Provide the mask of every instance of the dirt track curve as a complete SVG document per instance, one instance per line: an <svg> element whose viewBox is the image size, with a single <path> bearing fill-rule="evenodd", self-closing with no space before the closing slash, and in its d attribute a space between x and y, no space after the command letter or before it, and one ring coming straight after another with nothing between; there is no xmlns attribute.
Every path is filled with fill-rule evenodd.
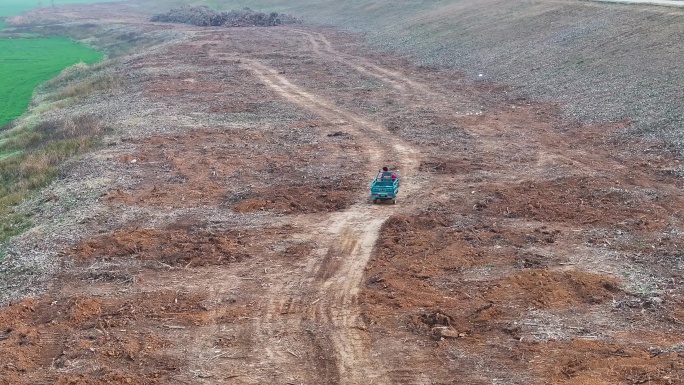
<svg viewBox="0 0 684 385"><path fill-rule="evenodd" d="M369 206L366 192L358 196L358 201L343 212L332 214L322 223L296 223L310 233L319 235L311 240L318 246L312 251L310 259L301 271L292 271L277 279L269 288L267 311L260 319L256 329L261 331L266 353L271 365L282 367L301 367L301 372L309 372L321 359L302 363L299 356L288 351L278 338L278 330L305 330L308 323L329 325L326 338L332 347L323 361L335 363L335 367L327 367L312 376L308 381L347 384L364 384L371 380L378 384L391 383L381 374L387 371L370 357L370 342L367 337L358 302L365 267L377 242L381 226L392 215L398 211L397 207ZM402 195L419 197L417 185L410 180L417 173L420 162L411 146L391 135L380 125L336 106L325 98L308 92L293 84L276 70L252 59L241 59L240 63L280 96L328 121L338 123L340 129L350 132L362 143L366 159L373 165L382 164L382 159L398 159L402 176L407 182L400 187ZM401 75L368 63L358 58L342 56L332 49L332 45L322 34L294 31L305 35L311 42L311 49L326 60L340 62L357 59L363 63L352 67L388 83L405 93L405 86L415 84ZM287 316L291 309L297 309L293 317ZM307 350L306 344L300 350Z"/></svg>
<svg viewBox="0 0 684 385"><path fill-rule="evenodd" d="M128 82L125 92L110 96L111 105L132 99L131 114L110 122L120 137L73 167L64 183L102 188L84 206L87 214L72 225L80 240L64 243L59 255L65 266L43 297L25 299L1 309L0 352L5 358L0 374L0 384L267 384L684 384L684 303L681 286L684 276L681 180L674 174L680 162L656 144L615 139L628 122L584 126L562 119L558 106L509 97L507 88L487 83L473 84L458 75L414 66L392 55L373 53L358 37L327 29L305 27L243 28L208 28L154 24L132 16L127 23L151 30L172 28L186 37L156 51L122 58ZM402 185L397 205L369 203L368 182L383 164L400 170ZM67 7L60 17L106 18L107 4L89 12ZM118 8L115 24L126 24L126 8ZM65 201L57 189L51 201Z"/></svg>

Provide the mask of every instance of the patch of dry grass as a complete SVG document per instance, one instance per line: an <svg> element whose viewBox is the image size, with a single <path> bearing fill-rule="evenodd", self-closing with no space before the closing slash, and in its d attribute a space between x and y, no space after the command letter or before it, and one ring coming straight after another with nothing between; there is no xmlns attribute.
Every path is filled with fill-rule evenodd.
<svg viewBox="0 0 684 385"><path fill-rule="evenodd" d="M111 61L105 61L92 66L81 64L73 66L65 70L58 76L52 79L42 86L40 90L41 95L34 100L34 104L39 105L48 102L53 102L75 98L83 98L97 92L111 92L122 87L125 83L124 77L119 73L114 70L114 63Z"/></svg>
<svg viewBox="0 0 684 385"><path fill-rule="evenodd" d="M97 138L104 132L104 127L96 117L86 115L70 119L45 121L35 125L20 127L5 133L5 138L0 141L0 153L7 153L11 155L0 159L0 242L4 242L10 237L21 232L30 225L28 219L14 212L13 207L37 190L45 186L58 176L60 165L70 158L88 150L97 143Z"/></svg>
<svg viewBox="0 0 684 385"><path fill-rule="evenodd" d="M63 24L47 21L43 23L19 26L15 33L35 33L45 36L68 36L106 53L110 59L91 65L78 64L68 68L54 78L41 85L35 92L28 112L21 121L8 124L0 129L0 244L31 226L29 219L15 212L14 207L22 201L50 183L59 176L61 165L69 159L92 149L106 129L99 117L90 115L66 115L55 110L84 103L88 99L103 93L111 93L125 87L127 80L119 60L110 58L121 56L136 50L160 44L177 36L172 32L163 31L147 33L126 27L89 24Z"/></svg>

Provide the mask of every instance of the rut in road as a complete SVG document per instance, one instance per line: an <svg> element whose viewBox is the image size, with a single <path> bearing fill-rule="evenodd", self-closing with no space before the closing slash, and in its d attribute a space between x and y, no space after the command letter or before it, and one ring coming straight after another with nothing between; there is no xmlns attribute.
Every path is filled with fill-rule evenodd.
<svg viewBox="0 0 684 385"><path fill-rule="evenodd" d="M333 214L323 223L296 223L317 235L313 239L317 246L300 272L293 272L296 278L285 276L270 287L265 315L258 320L257 330L267 342L263 345L267 359L277 367L304 366L324 369L315 371L303 369L313 383L365 384L370 380L377 384L389 383L383 374L388 370L372 360L370 342L359 310L358 297L364 270L378 237L382 224L402 207L385 205L370 206L364 192L357 203L347 210ZM402 176L408 181L417 171L419 163L416 152L406 143L392 136L380 125L336 106L332 103L293 84L276 70L256 60L240 58L240 63L281 96L331 122L345 122L344 129L353 133L367 154L369 165L377 165L386 155L400 161ZM298 354L278 337L279 330L309 330L310 340L306 346L322 346L328 343L334 348L332 353L322 350L324 357L313 357L303 364ZM415 193L416 185L407 181L402 186L402 195ZM387 70L377 71L381 67L371 66L381 80L386 79ZM324 332L323 336L310 333L312 326ZM375 170L369 166L369 176Z"/></svg>
<svg viewBox="0 0 684 385"><path fill-rule="evenodd" d="M345 54L335 50L331 42L321 33L298 30L293 30L293 32L304 35L308 38L314 53L320 56L328 57L349 65L360 73L375 77L391 86L401 93L405 98L419 92L420 93L431 95L436 95L424 85L414 81L399 72L388 69L375 64L361 57Z"/></svg>

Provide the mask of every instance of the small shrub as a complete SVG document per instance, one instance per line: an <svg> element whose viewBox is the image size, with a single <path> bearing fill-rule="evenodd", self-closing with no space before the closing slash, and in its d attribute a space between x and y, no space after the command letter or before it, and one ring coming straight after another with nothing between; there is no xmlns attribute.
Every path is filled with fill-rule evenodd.
<svg viewBox="0 0 684 385"><path fill-rule="evenodd" d="M220 26L235 27L258 26L274 26L286 24L296 24L301 22L291 15L281 14L274 12L268 14L260 12L256 12L247 7L241 10L235 10L228 12L216 11L206 6L192 6L186 5L176 9L173 9L166 13L153 16L150 21L157 22L182 23L200 26Z"/></svg>
<svg viewBox="0 0 684 385"><path fill-rule="evenodd" d="M30 148L35 148L40 147L56 140L80 138L85 137L94 137L99 136L104 131L99 119L91 115L83 115L63 120L50 120L42 122L35 126L33 134L35 138L40 138L40 141L30 143Z"/></svg>

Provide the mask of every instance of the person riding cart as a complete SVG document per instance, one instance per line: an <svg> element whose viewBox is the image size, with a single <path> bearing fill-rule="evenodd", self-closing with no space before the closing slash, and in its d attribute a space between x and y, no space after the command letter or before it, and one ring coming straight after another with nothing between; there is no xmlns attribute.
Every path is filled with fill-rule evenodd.
<svg viewBox="0 0 684 385"><path fill-rule="evenodd" d="M399 175L398 170L391 170L387 167L383 167L377 174L370 186L371 192L370 197L373 203L377 203L380 201L387 201L391 200L394 205L396 202L396 196L399 190Z"/></svg>

